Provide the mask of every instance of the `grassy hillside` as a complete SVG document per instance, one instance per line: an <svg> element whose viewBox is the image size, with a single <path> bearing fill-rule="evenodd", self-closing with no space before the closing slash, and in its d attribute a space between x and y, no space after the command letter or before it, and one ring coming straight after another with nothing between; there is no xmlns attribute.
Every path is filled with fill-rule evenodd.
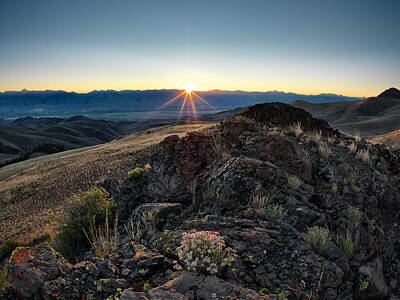
<svg viewBox="0 0 400 300"><path fill-rule="evenodd" d="M213 122L196 125L185 125L167 126L144 131L124 137L106 144L63 152L29 160L10 165L0 169L0 244L8 238L21 239L28 239L46 230L53 230L55 222L53 216L61 212L66 199L72 194L90 187L97 182L111 176L119 180L127 177L127 172L135 167L136 151L155 144L172 134L183 135L188 131L203 130L213 125Z"/></svg>
<svg viewBox="0 0 400 300"><path fill-rule="evenodd" d="M379 135L371 139L371 141L377 143L381 143L386 144L394 146L392 147L400 148L400 130L396 130L383 135Z"/></svg>

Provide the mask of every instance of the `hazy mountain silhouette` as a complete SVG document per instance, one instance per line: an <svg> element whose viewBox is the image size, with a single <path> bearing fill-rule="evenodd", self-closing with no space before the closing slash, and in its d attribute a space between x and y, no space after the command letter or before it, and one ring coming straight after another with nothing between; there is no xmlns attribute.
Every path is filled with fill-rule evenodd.
<svg viewBox="0 0 400 300"><path fill-rule="evenodd" d="M141 117L147 113L154 111L170 99L179 94L181 90L128 90L116 91L112 90L94 91L87 93L80 93L61 91L13 91L0 93L0 118L6 118L32 116L56 116L67 117L79 114L87 114L91 117L118 119L126 119L126 112L136 112L128 117L132 120ZM213 91L197 92L214 106L210 108L201 102L197 103L200 114L207 114L248 106L258 103L279 101L287 103L297 100L302 100L317 103L356 100L361 98L348 97L332 94L310 95L303 95L292 93L287 93L276 91L262 92L228 91L213 90ZM161 118L170 117L165 111L176 113L179 109L181 103L176 101L150 118Z"/></svg>

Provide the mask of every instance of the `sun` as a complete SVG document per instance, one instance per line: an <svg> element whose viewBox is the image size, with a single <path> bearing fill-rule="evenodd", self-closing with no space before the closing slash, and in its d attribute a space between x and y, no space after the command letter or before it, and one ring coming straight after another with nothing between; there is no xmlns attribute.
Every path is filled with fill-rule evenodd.
<svg viewBox="0 0 400 300"><path fill-rule="evenodd" d="M195 88L192 84L188 84L184 86L183 87L183 88L186 92L188 94L192 93L193 90L194 92Z"/></svg>
<svg viewBox="0 0 400 300"><path fill-rule="evenodd" d="M195 92L195 88L192 84L188 84L184 86L183 86L180 93L171 99L169 100L160 107L157 109L161 109L173 102L179 99L183 99L180 108L179 115L179 119L185 108L186 106L187 111L191 110L193 116L196 122L197 122L197 113L196 102L202 102L210 107L214 107L208 103L208 102Z"/></svg>

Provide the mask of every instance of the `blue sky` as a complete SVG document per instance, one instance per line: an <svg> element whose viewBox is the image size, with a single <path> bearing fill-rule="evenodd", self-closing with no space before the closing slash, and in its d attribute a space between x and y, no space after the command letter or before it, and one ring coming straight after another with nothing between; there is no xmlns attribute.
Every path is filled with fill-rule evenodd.
<svg viewBox="0 0 400 300"><path fill-rule="evenodd" d="M97 89L123 89L178 88L190 83L200 90L212 89L243 90L279 90L303 93L314 93L331 92L354 96L372 96L391 86L400 87L400 1L311 1L305 0L255 1L172 1L117 1L59 1L51 0L19 1L1 0L0 8L0 90L37 89L60 89L82 91Z"/></svg>

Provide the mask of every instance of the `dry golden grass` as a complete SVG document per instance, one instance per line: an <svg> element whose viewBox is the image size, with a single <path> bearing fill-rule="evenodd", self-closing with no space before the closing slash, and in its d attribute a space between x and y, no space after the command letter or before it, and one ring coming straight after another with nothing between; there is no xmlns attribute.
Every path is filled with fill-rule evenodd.
<svg viewBox="0 0 400 300"><path fill-rule="evenodd" d="M123 180L127 177L127 172L132 169L133 162L136 156L136 151L158 143L171 134L184 135L189 131L206 130L216 123L202 123L195 125L182 125L166 126L147 130L101 145L63 152L18 163L0 169L0 244L10 238L21 241L25 241L45 231L54 232L57 226L56 215L62 213L65 200L74 193L88 189L94 185L96 181L102 180L110 176Z"/></svg>

